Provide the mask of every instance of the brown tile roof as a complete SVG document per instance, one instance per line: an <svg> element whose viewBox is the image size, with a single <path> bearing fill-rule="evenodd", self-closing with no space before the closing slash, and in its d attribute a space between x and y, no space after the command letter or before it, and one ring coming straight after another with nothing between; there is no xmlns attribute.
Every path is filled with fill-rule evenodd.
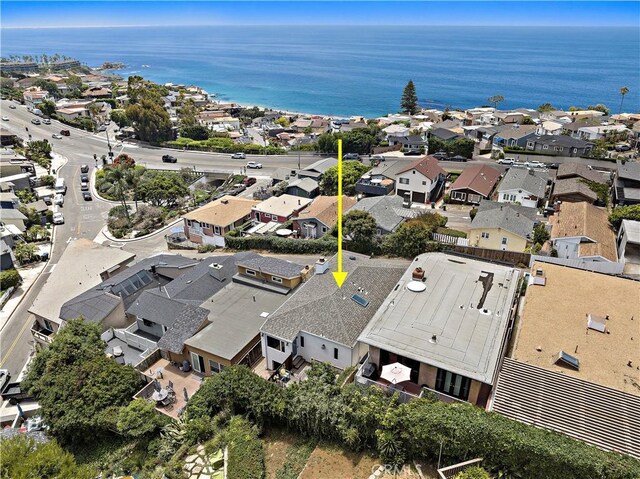
<svg viewBox="0 0 640 479"><path fill-rule="evenodd" d="M338 214L337 210L338 196L318 196L308 207L301 211L296 219L301 220L314 218L321 222L328 227L334 226L337 222ZM356 204L356 199L351 197L343 196L342 204L343 206L343 212L345 212L354 205Z"/></svg>
<svg viewBox="0 0 640 479"><path fill-rule="evenodd" d="M637 346L640 303L631 299L640 297L640 282L563 266L536 262L531 270L543 269L546 280L546 285L528 285L519 328L516 334L512 357L516 360L640 396L638 372L636 368L640 363L640 350ZM556 364L557 355L561 350L579 359L581 367L578 371ZM589 314L609 319L604 321L609 334L587 329L587 318ZM627 366L628 360L632 360L633 368Z"/></svg>
<svg viewBox="0 0 640 479"><path fill-rule="evenodd" d="M398 174L414 169L422 174L426 177L433 181L437 176L441 174L446 176L446 172L439 164L437 159L431 156L426 156L411 163L405 168L397 173Z"/></svg>
<svg viewBox="0 0 640 479"><path fill-rule="evenodd" d="M260 202L228 195L211 202L183 216L184 218L223 227L231 224L250 214L252 208Z"/></svg>
<svg viewBox="0 0 640 479"><path fill-rule="evenodd" d="M563 202L560 207L560 211L551 216L550 221L552 226L551 235L552 240L565 237L576 237L583 236L591 239L595 243L580 243L579 256L601 256L615 262L617 260L616 237L608 222L608 213L606 209L597 207L586 202Z"/></svg>
<svg viewBox="0 0 640 479"><path fill-rule="evenodd" d="M472 190L484 196L489 196L489 195L495 186L501 174L499 170L487 165L473 165L472 167L466 168L451 186L451 190L468 189Z"/></svg>

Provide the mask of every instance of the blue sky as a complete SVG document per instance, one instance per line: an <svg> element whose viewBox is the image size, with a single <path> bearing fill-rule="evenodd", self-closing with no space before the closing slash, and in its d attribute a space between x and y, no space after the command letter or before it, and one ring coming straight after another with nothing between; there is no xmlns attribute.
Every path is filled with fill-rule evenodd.
<svg viewBox="0 0 640 479"><path fill-rule="evenodd" d="M74 1L20 1L2 0L2 27L120 26L131 25L320 25L493 25L516 26L638 26L640 22L640 3L636 1L609 2L583 1L552 2L548 1L525 2L510 0L493 2L471 1L466 2L448 1L407 2L397 1L356 2L288 1L152 1L131 2L127 1Z"/></svg>

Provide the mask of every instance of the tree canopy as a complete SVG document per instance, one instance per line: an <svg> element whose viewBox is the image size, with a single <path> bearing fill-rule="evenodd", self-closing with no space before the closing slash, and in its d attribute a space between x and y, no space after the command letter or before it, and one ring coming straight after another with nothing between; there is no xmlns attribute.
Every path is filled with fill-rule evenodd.
<svg viewBox="0 0 640 479"><path fill-rule="evenodd" d="M110 113L110 119L120 128L126 127L132 125L128 118L124 109L113 109Z"/></svg>
<svg viewBox="0 0 640 479"><path fill-rule="evenodd" d="M449 140L445 141L433 136L428 139L429 153L434 153L440 151L444 151L448 153L453 153L453 155L460 155L466 158L472 158L475 142L468 138L462 138L454 140Z"/></svg>
<svg viewBox="0 0 640 479"><path fill-rule="evenodd" d="M156 431L166 422L155 409L154 404L139 398L132 401L126 406L122 407L119 411L117 421L117 428L119 432L133 438L142 437L150 434Z"/></svg>
<svg viewBox="0 0 640 479"><path fill-rule="evenodd" d="M141 183L138 188L138 194L141 200L148 202L154 206L170 206L175 204L178 199L186 196L188 192L188 188L185 182L179 173L156 171L147 171Z"/></svg>
<svg viewBox="0 0 640 479"><path fill-rule="evenodd" d="M316 149L321 152L331 154L336 154L338 150L337 141L342 138L343 144L343 149L344 153L370 154L375 146L379 144L380 127L374 125L366 128L358 128L348 132L342 133L325 133L319 136L316 143Z"/></svg>
<svg viewBox="0 0 640 479"><path fill-rule="evenodd" d="M343 161L342 169L343 195L352 196L355 194L355 184L361 176L371 168L356 160ZM334 166L325 171L321 177L320 183L320 187L322 194L330 196L338 195L338 167Z"/></svg>
<svg viewBox="0 0 640 479"><path fill-rule="evenodd" d="M180 133L181 137L188 138L198 141L205 140L209 138L209 131L207 127L198 124L181 126Z"/></svg>
<svg viewBox="0 0 640 479"><path fill-rule="evenodd" d="M409 80L407 84L404 89L401 99L401 111L408 114L416 114L418 111L418 98L416 92L415 86L412 80Z"/></svg>
<svg viewBox="0 0 640 479"><path fill-rule="evenodd" d="M115 419L114 410L121 406L128 404L140 385L139 377L133 367L120 365L105 355L105 344L100 337L100 330L97 324L78 319L74 319L58 332L50 346L38 352L32 362L24 382L24 387L36 396L41 407L44 420L49 427L49 433L64 443L79 443L88 441L115 429Z"/></svg>
<svg viewBox="0 0 640 479"><path fill-rule="evenodd" d="M353 251L368 254L372 252L373 246L376 236L377 225L375 220L368 211L356 210L350 210L343 218L343 234L350 236L349 249Z"/></svg>
<svg viewBox="0 0 640 479"><path fill-rule="evenodd" d="M172 139L172 125L168 113L160 103L144 97L139 101L126 107L126 116L133 126L139 139L143 141L147 141L151 143L158 143Z"/></svg>

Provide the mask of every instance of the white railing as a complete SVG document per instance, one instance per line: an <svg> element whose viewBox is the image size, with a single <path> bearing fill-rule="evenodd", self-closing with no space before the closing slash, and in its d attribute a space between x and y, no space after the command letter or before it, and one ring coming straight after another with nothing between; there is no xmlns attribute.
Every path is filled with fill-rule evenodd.
<svg viewBox="0 0 640 479"><path fill-rule="evenodd" d="M437 233L432 233L433 240L437 241L441 243L456 245L461 246L469 246L469 239L467 238L457 237L449 235Z"/></svg>
<svg viewBox="0 0 640 479"><path fill-rule="evenodd" d="M153 350L153 349L157 348L157 342L147 339L134 333L139 330L137 323L134 323L125 329L114 329L113 333L115 337L125 342L130 346L141 351L145 351L149 349Z"/></svg>
<svg viewBox="0 0 640 479"><path fill-rule="evenodd" d="M449 466L442 468L437 469L440 479L449 479L457 476L461 472L468 468L476 466L480 466L483 461L483 458L478 458L471 460Z"/></svg>

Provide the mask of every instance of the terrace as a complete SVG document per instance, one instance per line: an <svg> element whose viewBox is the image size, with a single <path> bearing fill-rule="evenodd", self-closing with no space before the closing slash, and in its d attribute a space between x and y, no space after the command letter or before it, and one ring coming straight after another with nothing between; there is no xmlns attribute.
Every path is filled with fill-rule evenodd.
<svg viewBox="0 0 640 479"><path fill-rule="evenodd" d="M148 383L133 397L145 399L150 402L155 402L157 411L174 419L177 419L185 408L189 399L196 393L202 384L203 377L192 371L184 372L180 368L164 358L160 358L150 364L140 364L138 368L145 376ZM165 406L160 401L155 401L152 397L156 389L154 385L155 380L160 385L161 391L166 391L169 385L175 393L175 400ZM155 353L152 358L156 357Z"/></svg>

